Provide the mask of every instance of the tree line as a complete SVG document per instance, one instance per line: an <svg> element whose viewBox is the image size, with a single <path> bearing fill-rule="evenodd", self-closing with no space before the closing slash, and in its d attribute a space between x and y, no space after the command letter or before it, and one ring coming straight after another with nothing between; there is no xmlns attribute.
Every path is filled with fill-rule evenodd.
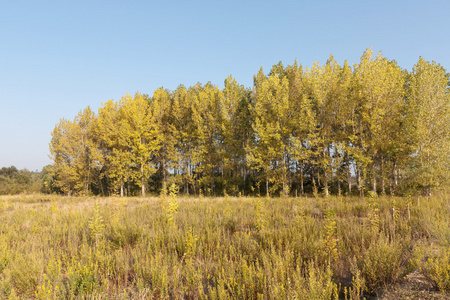
<svg viewBox="0 0 450 300"><path fill-rule="evenodd" d="M12 195L24 193L51 193L50 185L52 181L52 175L48 172L50 172L51 166L44 167L41 172L35 172L24 169L19 170L14 165L9 167L4 167L0 168L0 195Z"/></svg>
<svg viewBox="0 0 450 300"><path fill-rule="evenodd" d="M225 80L223 89L210 83L198 84L188 88L180 84L173 92L163 88L155 90L152 96L137 93L133 96L127 94L118 101L108 100L94 113L89 107L80 112L73 121L61 119L52 132L50 150L53 161L51 191L68 194L133 195L159 192L169 184L176 183L183 194L208 195L244 195L357 194L362 196L366 193L393 194L419 190L429 195L433 188L447 184L450 176L450 112L449 75L441 65L420 58L410 72L400 68L396 62L367 49L358 63L351 66L346 61L340 66L331 55L324 65L317 64L304 68L296 62L285 67L280 61L266 75L261 68L254 78L253 89L246 88L230 76Z"/></svg>

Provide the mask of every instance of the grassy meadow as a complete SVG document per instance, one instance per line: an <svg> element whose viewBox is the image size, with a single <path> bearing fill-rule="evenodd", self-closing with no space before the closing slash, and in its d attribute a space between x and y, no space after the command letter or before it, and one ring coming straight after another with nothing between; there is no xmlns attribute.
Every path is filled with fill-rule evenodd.
<svg viewBox="0 0 450 300"><path fill-rule="evenodd" d="M11 299L254 299L360 299L380 296L383 290L400 282L410 273L418 272L431 282L439 297L449 297L450 286L450 196L445 193L431 197L379 197L362 199L355 197L241 198L231 197L177 197L174 190L166 196L150 198L121 198L67 197L43 195L0 196L0 299Z"/></svg>

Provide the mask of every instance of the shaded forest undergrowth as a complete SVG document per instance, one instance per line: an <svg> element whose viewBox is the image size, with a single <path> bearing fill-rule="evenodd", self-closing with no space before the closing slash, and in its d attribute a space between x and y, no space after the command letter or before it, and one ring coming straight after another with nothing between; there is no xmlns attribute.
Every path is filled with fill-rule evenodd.
<svg viewBox="0 0 450 300"><path fill-rule="evenodd" d="M450 283L450 201L447 193L429 197L381 197L361 199L356 197L278 198L237 198L233 197L203 198L185 198L176 196L177 191L173 189L161 197L147 198L92 198L40 195L0 197L0 298L28 298L49 299L58 298L171 299L339 299L381 298L405 280L413 275L420 276L430 284L426 292L432 299L449 297ZM412 289L409 296L414 297L419 291Z"/></svg>

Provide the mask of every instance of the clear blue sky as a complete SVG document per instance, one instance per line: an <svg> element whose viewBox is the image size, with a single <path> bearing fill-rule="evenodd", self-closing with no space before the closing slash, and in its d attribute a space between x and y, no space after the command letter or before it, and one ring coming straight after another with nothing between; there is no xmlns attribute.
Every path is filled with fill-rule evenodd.
<svg viewBox="0 0 450 300"><path fill-rule="evenodd" d="M450 1L366 1L362 0L304 1L124 1L66 0L42 1L1 0L0 5L0 167L14 165L20 169L37 170L50 163L48 146L53 128L61 118L73 119L79 111L89 106L96 111L102 102L111 99L117 100L128 92L133 94L137 91L150 94L160 86L173 90L180 84L190 86L198 82L205 83L209 81L222 87L224 79L231 74L243 85L251 88L254 76L261 66L266 71L281 60L285 65L294 63L295 58L306 67L317 61L324 63L331 53L341 65L345 59L356 64L366 48L371 47L376 52L381 50L385 57L396 60L402 68L410 70L422 55L427 60L435 60L446 68L450 68L450 26L449 21Z"/></svg>

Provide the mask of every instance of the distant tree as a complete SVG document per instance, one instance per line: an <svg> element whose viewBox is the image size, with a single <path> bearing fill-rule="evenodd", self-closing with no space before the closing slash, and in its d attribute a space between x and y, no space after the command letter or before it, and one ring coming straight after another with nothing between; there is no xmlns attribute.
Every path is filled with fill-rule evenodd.
<svg viewBox="0 0 450 300"><path fill-rule="evenodd" d="M43 168L40 174L41 178L42 185L41 186L41 192L47 194L49 194L53 192L54 191L53 182L53 178L52 174L53 172L52 170L53 166L52 165L48 165L44 167Z"/></svg>
<svg viewBox="0 0 450 300"><path fill-rule="evenodd" d="M18 169L14 166L9 166L11 167L2 167L0 170L0 176L3 176L11 179L15 176L14 175L18 173Z"/></svg>

